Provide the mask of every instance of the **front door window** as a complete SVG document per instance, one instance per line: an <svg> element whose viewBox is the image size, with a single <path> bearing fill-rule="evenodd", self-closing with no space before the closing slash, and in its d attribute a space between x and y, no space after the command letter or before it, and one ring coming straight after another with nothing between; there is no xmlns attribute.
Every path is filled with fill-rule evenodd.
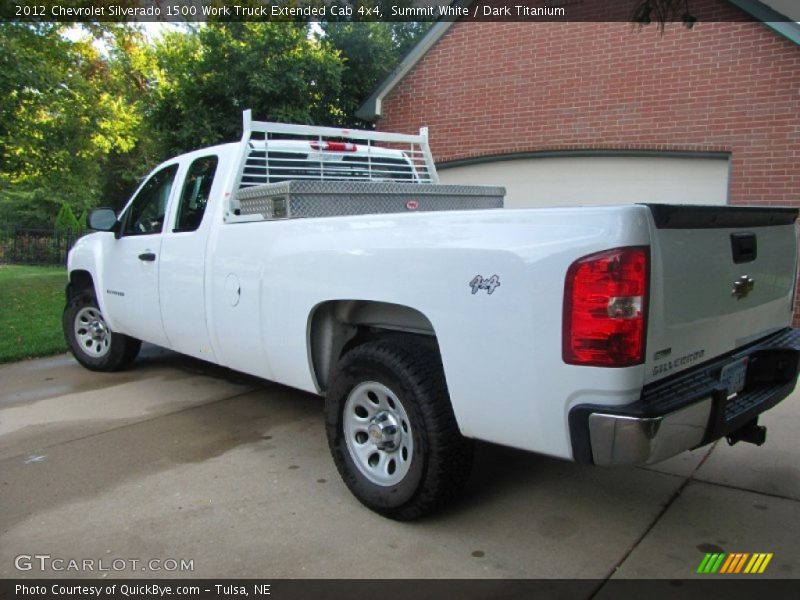
<svg viewBox="0 0 800 600"><path fill-rule="evenodd" d="M123 236L157 234L162 232L167 206L173 183L178 169L178 165L170 165L153 174L140 190L129 207L123 220L123 228L122 232Z"/></svg>

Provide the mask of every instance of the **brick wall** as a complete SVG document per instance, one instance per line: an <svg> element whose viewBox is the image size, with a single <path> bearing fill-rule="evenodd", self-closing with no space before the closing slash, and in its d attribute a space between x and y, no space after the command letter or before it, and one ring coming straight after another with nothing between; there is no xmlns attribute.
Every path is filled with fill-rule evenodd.
<svg viewBox="0 0 800 600"><path fill-rule="evenodd" d="M568 149L624 149L722 151L731 152L730 203L800 206L800 47L757 22L741 22L741 15L724 0L702 0L718 11L729 11L739 22L700 22L690 31L678 24L669 26L661 37L653 26L638 30L628 23L456 23L383 101L383 117L377 125L382 130L415 132L422 124L431 128L431 144L436 162L525 151Z"/></svg>

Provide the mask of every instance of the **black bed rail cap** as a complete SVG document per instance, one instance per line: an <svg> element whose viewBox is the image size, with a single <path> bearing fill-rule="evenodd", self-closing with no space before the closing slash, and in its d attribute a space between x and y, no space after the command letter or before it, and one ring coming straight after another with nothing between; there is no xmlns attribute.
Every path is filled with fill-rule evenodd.
<svg viewBox="0 0 800 600"><path fill-rule="evenodd" d="M651 211L657 229L697 229L720 228L744 228L786 225L794 223L798 216L798 209L790 207L734 206L677 205L662 204L643 204Z"/></svg>

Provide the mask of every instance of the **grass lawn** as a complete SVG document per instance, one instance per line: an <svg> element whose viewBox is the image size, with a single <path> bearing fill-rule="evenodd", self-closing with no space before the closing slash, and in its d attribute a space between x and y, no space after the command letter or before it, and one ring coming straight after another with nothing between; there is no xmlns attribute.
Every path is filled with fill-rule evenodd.
<svg viewBox="0 0 800 600"><path fill-rule="evenodd" d="M62 267L43 267L8 265L0 265L0 363L59 353L66 350L61 321L65 300L66 270Z"/></svg>

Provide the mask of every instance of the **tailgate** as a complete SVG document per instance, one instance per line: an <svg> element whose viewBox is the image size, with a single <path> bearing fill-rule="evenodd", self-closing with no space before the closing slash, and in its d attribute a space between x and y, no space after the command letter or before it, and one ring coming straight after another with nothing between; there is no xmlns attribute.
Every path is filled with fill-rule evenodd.
<svg viewBox="0 0 800 600"><path fill-rule="evenodd" d="M646 352L646 383L658 380L732 351L790 325L797 258L796 209L784 208L648 205L651 215L651 281Z"/></svg>

